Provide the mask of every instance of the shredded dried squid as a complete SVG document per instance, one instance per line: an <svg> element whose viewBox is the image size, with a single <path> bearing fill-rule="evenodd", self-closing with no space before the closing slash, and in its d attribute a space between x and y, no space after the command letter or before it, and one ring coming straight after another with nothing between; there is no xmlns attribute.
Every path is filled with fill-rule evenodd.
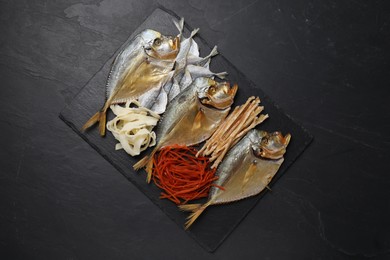
<svg viewBox="0 0 390 260"><path fill-rule="evenodd" d="M112 132L113 136L120 142L116 144L115 150L123 149L132 156L138 155L149 147L156 145L156 134L152 130L159 120L160 116L147 108L141 107L139 102L135 101L131 101L126 103L124 107L117 105L111 105L110 108L116 116L115 118L107 123L107 129Z"/></svg>
<svg viewBox="0 0 390 260"><path fill-rule="evenodd" d="M210 160L213 164L210 168L217 168L219 164L220 164L230 148L236 144L247 132L268 118L268 114L261 114L264 108L263 106L259 106L261 100L257 97L252 96L247 99L245 104L236 107L232 113L222 123L199 151L197 156L207 156L211 155Z"/></svg>

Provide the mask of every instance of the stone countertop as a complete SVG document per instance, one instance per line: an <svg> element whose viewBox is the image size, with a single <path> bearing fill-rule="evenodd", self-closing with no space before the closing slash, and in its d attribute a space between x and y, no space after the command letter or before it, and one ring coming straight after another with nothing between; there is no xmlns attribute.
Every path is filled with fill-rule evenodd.
<svg viewBox="0 0 390 260"><path fill-rule="evenodd" d="M19 1L0 2L0 63L2 90L0 97L1 126L0 253L14 259L153 259L293 259L369 257L390 258L390 205L388 168L389 150L389 108L387 104L389 82L390 7L383 1L299 1L128 1L124 0L82 1ZM58 118L59 113L147 16L160 5L184 17L191 26L202 28L199 34L210 43L218 45L219 51L291 116L307 128L315 138L311 145L244 220L214 253L208 253L190 238L142 193Z"/></svg>

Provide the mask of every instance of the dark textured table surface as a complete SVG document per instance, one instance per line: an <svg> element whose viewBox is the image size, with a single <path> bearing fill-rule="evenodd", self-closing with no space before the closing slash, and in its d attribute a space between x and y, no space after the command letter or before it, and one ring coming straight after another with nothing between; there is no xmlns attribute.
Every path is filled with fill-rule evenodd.
<svg viewBox="0 0 390 260"><path fill-rule="evenodd" d="M80 1L0 1L0 70L1 84L0 107L1 146L0 205L0 254L10 259L289 259L375 257L382 260L390 257L389 145L389 84L390 7L386 1L131 1L124 0ZM312 144L215 252L208 253L189 237L141 192L59 119L58 114L73 98L127 38L159 4L184 17L191 26L201 28L200 35L210 43L218 45L220 52L279 105L287 113L307 128L315 138Z"/></svg>

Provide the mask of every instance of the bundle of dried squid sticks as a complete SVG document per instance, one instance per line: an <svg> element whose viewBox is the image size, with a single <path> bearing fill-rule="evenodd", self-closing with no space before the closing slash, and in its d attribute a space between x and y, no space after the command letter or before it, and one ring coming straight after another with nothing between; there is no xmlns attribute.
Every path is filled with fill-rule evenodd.
<svg viewBox="0 0 390 260"><path fill-rule="evenodd" d="M231 147L235 145L247 132L268 118L268 114L260 114L264 108L263 106L259 106L261 100L257 97L251 96L244 105L238 106L233 111L224 121L207 141L202 148L197 154L197 156L211 156L209 161L214 162L211 168L217 168L219 164Z"/></svg>

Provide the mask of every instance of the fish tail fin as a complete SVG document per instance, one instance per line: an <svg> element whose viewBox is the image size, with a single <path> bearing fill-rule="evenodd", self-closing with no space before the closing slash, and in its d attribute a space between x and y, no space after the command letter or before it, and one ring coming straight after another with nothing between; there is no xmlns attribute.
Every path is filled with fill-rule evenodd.
<svg viewBox="0 0 390 260"><path fill-rule="evenodd" d="M147 172L147 180L146 178L147 183L150 183L152 175L153 167L153 158L155 153L157 152L158 148L155 148L150 155L147 155L136 163L136 164L132 165L134 170L138 170L145 167L145 171Z"/></svg>
<svg viewBox="0 0 390 260"><path fill-rule="evenodd" d="M227 72L221 72L219 73L215 73L215 77L216 76L221 79L225 79L228 74Z"/></svg>
<svg viewBox="0 0 390 260"><path fill-rule="evenodd" d="M144 167L145 167L149 160L149 156L147 155L145 156L135 164L133 165L133 169L136 170L138 170Z"/></svg>
<svg viewBox="0 0 390 260"><path fill-rule="evenodd" d="M218 53L217 46L215 45L208 56L211 57L216 56Z"/></svg>
<svg viewBox="0 0 390 260"><path fill-rule="evenodd" d="M153 159L154 153L150 158L150 159L147 163L145 169L145 170L147 173L147 180L146 178L147 183L150 183L152 177L153 169Z"/></svg>
<svg viewBox="0 0 390 260"><path fill-rule="evenodd" d="M182 17L179 21L173 20L173 22L177 29L179 30L180 34L182 33L184 26L184 18Z"/></svg>
<svg viewBox="0 0 390 260"><path fill-rule="evenodd" d="M187 218L187 220L185 224L185 229L188 229L203 212L203 211L213 202L209 201L208 202L202 205L203 204L192 204L180 205L179 208L182 211L191 211L191 213Z"/></svg>
<svg viewBox="0 0 390 260"><path fill-rule="evenodd" d="M92 116L83 126L81 130L84 131L94 125L98 122L99 122L99 132L101 136L105 136L106 124L106 119L107 107L108 107L106 102L106 105L99 111Z"/></svg>
<svg viewBox="0 0 390 260"><path fill-rule="evenodd" d="M105 112L101 112L99 116L99 132L101 136L105 136L106 128L106 112L104 111Z"/></svg>
<svg viewBox="0 0 390 260"><path fill-rule="evenodd" d="M88 120L82 127L81 130L84 131L86 130L98 122L99 122L101 113L103 112L99 111L96 113L89 119Z"/></svg>
<svg viewBox="0 0 390 260"><path fill-rule="evenodd" d="M198 32L200 28L198 28L194 29L191 33L191 34L189 38L193 38Z"/></svg>

